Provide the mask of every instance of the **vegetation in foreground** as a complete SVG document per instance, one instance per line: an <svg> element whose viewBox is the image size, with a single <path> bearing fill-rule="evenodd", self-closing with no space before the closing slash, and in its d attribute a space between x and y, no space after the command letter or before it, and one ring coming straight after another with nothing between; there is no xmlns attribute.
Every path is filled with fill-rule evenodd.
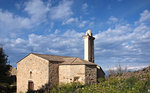
<svg viewBox="0 0 150 93"><path fill-rule="evenodd" d="M59 85L56 86L51 89L49 89L44 93L150 93L150 65L149 67L139 71L123 73L117 73L111 76L106 79L99 78L101 79L97 80L100 82L96 84L82 85L81 83L75 82L69 84L65 84Z"/></svg>
<svg viewBox="0 0 150 93"><path fill-rule="evenodd" d="M88 85L83 85L79 83L75 83L67 84L59 86L55 86L54 88L50 90L53 93L148 93L148 90L150 93L150 76L148 75L143 75L140 77L134 77L134 76L127 79L123 78L115 77L111 77L105 80L104 79L100 79L100 83L96 84Z"/></svg>

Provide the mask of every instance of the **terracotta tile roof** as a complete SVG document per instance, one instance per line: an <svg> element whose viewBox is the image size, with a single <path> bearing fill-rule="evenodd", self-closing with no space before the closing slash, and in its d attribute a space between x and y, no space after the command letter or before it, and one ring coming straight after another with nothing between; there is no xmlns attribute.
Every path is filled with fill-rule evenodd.
<svg viewBox="0 0 150 93"><path fill-rule="evenodd" d="M56 61L63 62L59 64L62 65L97 65L93 63L92 62L86 61L77 57L63 56L49 55L43 54L31 53L33 54L40 57L50 61Z"/></svg>

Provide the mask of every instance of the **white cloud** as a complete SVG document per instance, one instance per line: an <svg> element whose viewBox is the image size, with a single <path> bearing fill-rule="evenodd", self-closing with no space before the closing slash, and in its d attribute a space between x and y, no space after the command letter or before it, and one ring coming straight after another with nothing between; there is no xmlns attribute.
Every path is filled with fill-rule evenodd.
<svg viewBox="0 0 150 93"><path fill-rule="evenodd" d="M145 10L142 14L141 12L141 17L139 21L142 22L146 21L149 22L150 20L150 12L147 10Z"/></svg>
<svg viewBox="0 0 150 93"><path fill-rule="evenodd" d="M70 18L68 19L62 23L63 25L66 24L78 23L79 19L78 21L78 18Z"/></svg>
<svg viewBox="0 0 150 93"><path fill-rule="evenodd" d="M88 8L88 4L86 3L85 2L82 6L83 11L84 10Z"/></svg>
<svg viewBox="0 0 150 93"><path fill-rule="evenodd" d="M149 50L150 44L149 45L150 39L149 41L150 33L150 29L148 26L144 25L140 25L134 28L132 28L132 26L128 24L124 25L118 25L113 29L110 28L105 31L102 31L96 34L95 35L95 52L96 64L101 64L97 62L100 62L104 61L110 63L115 64L119 61L124 64L129 64L129 67L131 67L132 62L133 63L148 62L150 49ZM62 33L58 33L62 31L56 29L56 30L53 34L45 35L41 35L31 34L29 35L27 40L19 38L13 40L5 39L4 38L5 46L6 48L13 49L10 51L14 52L18 52L16 53L22 52L29 53L32 48L33 48L34 52L49 54L60 55L65 55L83 57L83 40L82 36L85 34L74 30L68 30L61 34ZM15 55L19 55L21 54L17 54ZM128 68L128 69L132 69L132 68Z"/></svg>
<svg viewBox="0 0 150 93"><path fill-rule="evenodd" d="M83 33L79 33L73 30L67 30L66 32L61 34L59 33L55 33L47 35L42 35L30 34L26 40L24 39L19 38L13 39L9 39L3 40L4 44L4 48L8 50L7 51L14 53L16 53L16 55L20 55L20 53L24 53L25 54L29 53L32 48L33 50L34 51L40 53L52 54L61 55L66 55L82 57L80 54L83 48L83 42L80 41L83 41L82 35L83 37ZM58 32L58 30L55 31ZM72 53L72 54L69 53L73 52ZM12 56L11 54L10 57ZM82 46L79 46L80 45Z"/></svg>
<svg viewBox="0 0 150 93"><path fill-rule="evenodd" d="M2 10L0 10L0 41L3 45L4 43L4 47L7 51L9 55L10 52L10 58L16 58L12 61L16 62L17 58L23 58L25 54L30 53L32 48L35 52L41 53L61 55L67 55L74 56L83 57L83 42L82 35L84 35L84 33L75 31L76 30L67 30L67 31L63 33L59 33L62 32L60 28L55 30L55 32L51 34L45 35L30 34L26 39L21 38L17 37L18 32L17 34L15 31L19 31L22 29L30 29L46 21L47 17L47 14L51 13L50 17L53 19L64 19L62 24L65 25L65 24L72 25L70 24L75 24L75 26L82 27L91 26L95 23L94 22L90 22L90 20L82 20L82 18L72 17L73 13L71 9L73 2L74 1L68 1L64 0L62 1L56 6L50 8L48 7L49 5L39 0L34 0L27 2L25 5L24 11L28 14L27 17L19 16L12 13L8 11ZM118 60L124 63L126 62L129 63L139 63L143 62L148 63L149 58L150 54L150 48L149 50L150 44L150 27L148 24L144 24L150 20L150 12L146 9L142 14L141 12L141 17L139 20L139 24L134 25L126 23L122 24L118 23L119 19L115 17L111 16L107 22L111 22L114 27L115 28L109 28L106 30L95 33L95 53L96 63L105 61L109 63L113 63L115 64ZM52 22L51 21L49 28L50 30L54 27L54 23ZM4 33L6 33L7 37L3 38ZM87 9L88 5L85 4L85 8L83 9ZM10 36L9 38L8 34L9 32ZM26 53L22 55L21 54L21 53Z"/></svg>
<svg viewBox="0 0 150 93"><path fill-rule="evenodd" d="M128 70L138 70L148 67L146 66L134 66L130 67L127 67Z"/></svg>
<svg viewBox="0 0 150 93"><path fill-rule="evenodd" d="M15 43L18 44L24 42L24 40L20 38L17 38Z"/></svg>
<svg viewBox="0 0 150 93"><path fill-rule="evenodd" d="M88 4L86 3L85 2L82 6L82 11L85 13L87 13Z"/></svg>
<svg viewBox="0 0 150 93"><path fill-rule="evenodd" d="M60 2L58 6L52 7L50 13L50 17L53 19L65 19L71 16L73 13L71 9L71 7L73 3L73 1L68 0L64 0Z"/></svg>
<svg viewBox="0 0 150 93"><path fill-rule="evenodd" d="M91 27L93 27L91 26L95 23L93 22L92 22L85 20L80 19L71 17L71 18L68 19L63 21L62 25L71 25L81 28L86 26Z"/></svg>
<svg viewBox="0 0 150 93"><path fill-rule="evenodd" d="M61 51L52 49L47 48L47 51L50 53L56 54L60 54Z"/></svg>
<svg viewBox="0 0 150 93"><path fill-rule="evenodd" d="M81 53L83 53L83 37L82 39L83 33L79 33L74 30L68 30L60 35L59 30L56 30L55 33L46 35L42 35L32 34L28 35L28 37L27 39L19 38L10 38L12 39L6 38L6 37L2 39L0 36L0 41L3 45L4 49L6 50L6 54L8 54L9 58L10 62L11 60L11 65L15 66L16 64L14 63L18 61L26 55L31 52L37 53L41 53L55 55L64 55L73 56L82 57Z"/></svg>
<svg viewBox="0 0 150 93"><path fill-rule="evenodd" d="M53 28L55 24L53 23L55 22L50 22L49 25L48 32L52 32L51 31Z"/></svg>
<svg viewBox="0 0 150 93"><path fill-rule="evenodd" d="M57 34L61 31L57 29L56 29L54 33L55 34Z"/></svg>
<svg viewBox="0 0 150 93"><path fill-rule="evenodd" d="M24 10L25 11L31 16L31 19L32 23L36 24L40 24L41 22L45 21L47 16L46 15L49 10L49 6L48 8L47 5L43 4L45 3L40 0L32 0L28 2L24 5L26 6Z"/></svg>
<svg viewBox="0 0 150 93"><path fill-rule="evenodd" d="M112 16L108 19L107 23L109 23L109 24L118 22L118 18L117 18L113 16Z"/></svg>
<svg viewBox="0 0 150 93"><path fill-rule="evenodd" d="M135 66L121 66L122 71L123 70L125 71L128 70L126 71L131 71L140 70L147 67L146 65L139 66L137 65ZM105 70L107 71L114 70L118 70L119 67L120 69L120 67L116 66L117 67L110 68Z"/></svg>
<svg viewBox="0 0 150 93"><path fill-rule="evenodd" d="M150 29L149 24L145 24L141 23L143 24L139 24L133 27L133 25L131 24L115 24L115 28L108 28L108 29L104 31L100 31L99 33L95 35L95 47L96 47L95 51L95 55L98 55L99 59L98 58L99 62L100 62L104 61L101 59L105 59L105 61L110 63L115 64L119 61L123 63L125 66L125 64L129 64L132 65L133 63L138 64L144 63L148 65L150 58L149 59L150 53L149 55L150 50L149 48L150 46L149 41L150 43L150 38L149 40L150 34Z"/></svg>
<svg viewBox="0 0 150 93"><path fill-rule="evenodd" d="M87 21L82 21L79 25L79 27L84 27L87 23Z"/></svg>
<svg viewBox="0 0 150 93"><path fill-rule="evenodd" d="M40 0L32 0L30 1L25 3L25 7L24 10L28 15L28 17L23 17L15 14L8 11L7 11L0 9L0 26L1 34L6 35L8 35L12 33L13 30L13 33L17 31L19 31L23 29L29 29L34 27L40 24L44 21L46 20L46 15L49 10L49 9L45 3ZM4 28L6 29L3 29Z"/></svg>
<svg viewBox="0 0 150 93"><path fill-rule="evenodd" d="M4 11L0 10L0 22L1 26L0 24L0 29L4 28L4 27L9 30L11 30L23 28L30 28L30 20L27 18L20 17L15 15L14 14L7 11Z"/></svg>

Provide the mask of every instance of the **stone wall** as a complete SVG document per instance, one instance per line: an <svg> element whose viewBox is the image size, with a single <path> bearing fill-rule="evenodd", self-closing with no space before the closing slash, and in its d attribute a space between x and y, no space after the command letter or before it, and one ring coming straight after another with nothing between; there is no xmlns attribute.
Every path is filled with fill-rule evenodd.
<svg viewBox="0 0 150 93"><path fill-rule="evenodd" d="M34 55L35 54L31 54L29 55L23 59L18 63L17 64L17 93L23 92L24 93L28 90L28 82L31 81L34 83L34 90L40 89L41 87L46 85L48 83L49 73L49 63L46 59L45 61L44 59Z"/></svg>
<svg viewBox="0 0 150 93"><path fill-rule="evenodd" d="M60 84L63 83L77 82L78 81L84 84L85 84L85 65L60 65L59 68L59 82Z"/></svg>
<svg viewBox="0 0 150 93"><path fill-rule="evenodd" d="M59 63L61 62L50 62L49 67L49 80L50 86L54 86L53 85L59 84Z"/></svg>
<svg viewBox="0 0 150 93"><path fill-rule="evenodd" d="M86 65L85 68L85 82L91 84L92 83L96 83L97 81L97 69L95 65L94 66L92 65Z"/></svg>

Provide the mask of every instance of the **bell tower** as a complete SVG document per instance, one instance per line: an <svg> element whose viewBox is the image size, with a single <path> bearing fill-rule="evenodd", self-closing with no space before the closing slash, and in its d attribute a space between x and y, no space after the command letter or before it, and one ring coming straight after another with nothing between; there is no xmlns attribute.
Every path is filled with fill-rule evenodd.
<svg viewBox="0 0 150 93"><path fill-rule="evenodd" d="M84 40L84 60L91 62L95 63L94 62L94 39L95 39L92 34L90 30L87 31L85 36L83 36Z"/></svg>

